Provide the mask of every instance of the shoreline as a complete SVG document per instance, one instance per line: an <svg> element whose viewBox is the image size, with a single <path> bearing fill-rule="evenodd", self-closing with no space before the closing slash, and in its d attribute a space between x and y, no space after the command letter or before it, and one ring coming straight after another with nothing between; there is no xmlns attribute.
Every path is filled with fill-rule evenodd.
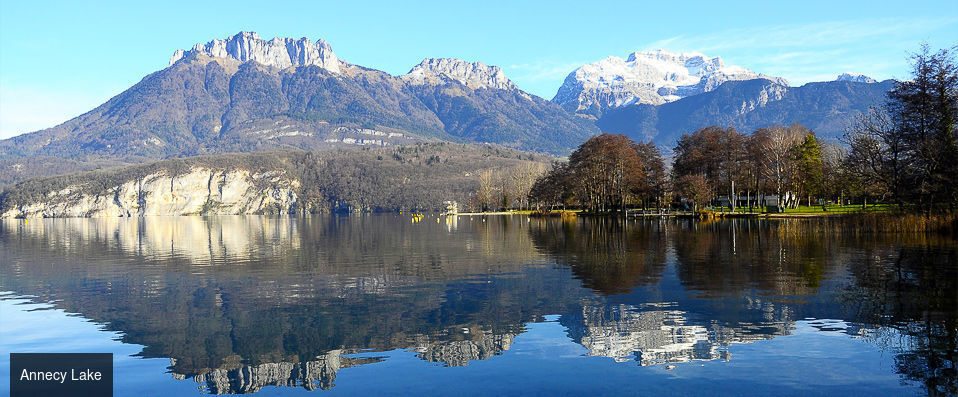
<svg viewBox="0 0 958 397"><path fill-rule="evenodd" d="M625 215L595 214L578 211L555 211L545 214L536 214L535 211L525 210L521 211L468 212L453 214L441 214L445 216L506 216L523 215L533 217L559 217L563 214L569 214L573 216L592 217L667 218L730 219L734 218L773 219L784 219L831 218L849 216L854 216L880 213L885 214L892 214L892 212L850 211L819 212L773 213L739 212L710 212L705 216L689 211L674 211L666 213L626 213Z"/></svg>
<svg viewBox="0 0 958 397"><path fill-rule="evenodd" d="M699 219L752 218L780 219L795 218L827 218L860 216L865 215L897 215L891 211L870 212L866 211L807 212L785 213L725 212L710 212L703 214L698 214L688 211L674 211L666 213L636 213L616 214L588 213L580 211L555 211L543 214L528 210L516 211L464 212L455 213L433 212L383 212L379 214L410 215L434 214L441 217L456 216L472 217L477 216L515 216L540 217L544 218L565 216L570 217L582 217L671 218L695 218ZM333 213L301 214L294 214L281 213L277 214L193 214L159 215L119 216L44 217L0 217L0 219L23 220L58 219L94 219L117 218L185 217L192 216L202 217L219 216L267 216L290 217L314 215L342 215ZM373 213L356 213L360 214L375 214Z"/></svg>

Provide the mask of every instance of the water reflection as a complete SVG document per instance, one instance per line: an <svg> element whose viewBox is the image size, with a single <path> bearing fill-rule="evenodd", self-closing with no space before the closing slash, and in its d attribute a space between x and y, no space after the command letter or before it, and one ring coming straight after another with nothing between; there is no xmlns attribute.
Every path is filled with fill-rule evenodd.
<svg viewBox="0 0 958 397"><path fill-rule="evenodd" d="M714 324L695 324L689 317L689 313L669 308L676 305L654 304L643 308L627 305L583 307L582 316L572 315L563 316L563 324L567 326L571 338L586 347L592 356L610 357L620 362L633 360L642 366L703 360L730 359L731 355L725 348L734 343L748 343L759 340L768 340L777 335L787 335L792 328L792 324L788 322L766 324L758 334L745 323L735 328Z"/></svg>
<svg viewBox="0 0 958 397"><path fill-rule="evenodd" d="M301 387L307 390L328 390L332 387L339 369L376 362L376 359L357 359L341 356L342 350L333 350L312 360L303 362L289 362L267 363L256 365L241 365L242 358L235 356L233 365L226 365L222 368L213 369L192 377L194 381L205 386L211 394L241 394L257 392L264 387L271 386ZM187 375L174 373L173 378L181 380L187 379ZM176 359L171 359L172 366L176 367Z"/></svg>
<svg viewBox="0 0 958 397"><path fill-rule="evenodd" d="M640 285L654 284L658 282L666 266L667 234L670 224L663 222L646 222L640 225L619 219L598 218L571 222L559 222L549 219L535 219L530 230L533 242L539 250L549 253L555 262L569 266L585 286L605 294L613 294L627 292Z"/></svg>
<svg viewBox="0 0 958 397"><path fill-rule="evenodd" d="M5 220L0 227L0 289L31 296L106 325L108 330L121 332L123 342L143 345L141 357L170 359L170 370L175 379L192 379L211 393L251 393L267 386L301 387L309 390L333 388L339 370L380 362L382 358L354 356L359 352L407 349L420 359L446 366L464 366L508 352L528 325L556 313L569 339L586 348L589 355L650 366L696 361L735 360L729 346L791 335L801 319L819 318L810 324L823 331L848 333L894 353L896 368L902 379L922 384L930 393L956 393L958 250L954 240L924 236L881 236L841 232L825 222L701 222L589 219L571 222L513 217L464 218L413 223L403 216L342 217L189 217L126 219Z"/></svg>
<svg viewBox="0 0 958 397"><path fill-rule="evenodd" d="M895 361L897 369L906 379L923 383L928 391L948 395L958 394L958 320L958 249L941 250L932 242L916 241L911 244L892 246L869 246L853 254L849 259L860 265L849 269L854 281L841 294L843 305L850 311L850 315L869 326L873 331L867 334L873 342L896 351ZM890 335L904 335L907 339L901 340ZM951 266L929 266L936 263L947 264Z"/></svg>

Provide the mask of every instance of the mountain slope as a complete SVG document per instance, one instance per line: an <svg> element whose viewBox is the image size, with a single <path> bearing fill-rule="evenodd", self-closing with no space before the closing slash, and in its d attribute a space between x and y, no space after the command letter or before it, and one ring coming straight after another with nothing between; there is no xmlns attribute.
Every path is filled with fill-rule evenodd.
<svg viewBox="0 0 958 397"><path fill-rule="evenodd" d="M869 107L880 104L894 84L893 79L878 83L866 83L847 81L811 83L798 87L787 87L762 78L745 81L732 81L724 83L714 90L657 106L651 105L632 105L609 110L596 123L603 132L624 133L638 140L653 140L660 145L671 146L681 135L709 125L731 126L743 132L750 132L770 125L800 123L810 128L823 138L838 139L857 115L867 111Z"/></svg>
<svg viewBox="0 0 958 397"><path fill-rule="evenodd" d="M139 83L89 112L53 128L0 141L0 152L5 156L33 156L42 155L73 158L93 156L126 158L130 159L176 157L210 153L249 151L272 148L318 148L331 146L327 139L341 140L343 128L358 131L361 126L383 126L383 134L396 133L390 143L408 143L422 138L408 139L408 131L427 137L443 137L442 124L407 88L385 73L367 70L359 71L353 76L335 74L313 65L278 70L255 62L238 63L230 59L210 58L202 54L192 54L167 68L147 76ZM391 129L405 129L406 134Z"/></svg>
<svg viewBox="0 0 958 397"><path fill-rule="evenodd" d="M521 91L503 75L500 68L479 63L468 63L455 59L426 59L401 78L408 83L417 97L442 121L445 132L468 141L497 143L512 147L543 150L554 153L566 153L597 131L591 122L572 116L551 102Z"/></svg>

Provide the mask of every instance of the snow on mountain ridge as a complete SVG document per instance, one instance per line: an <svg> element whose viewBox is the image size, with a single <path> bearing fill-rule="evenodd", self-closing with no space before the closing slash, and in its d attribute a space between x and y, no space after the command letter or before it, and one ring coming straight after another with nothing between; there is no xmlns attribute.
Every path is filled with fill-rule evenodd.
<svg viewBox="0 0 958 397"><path fill-rule="evenodd" d="M876 80L868 76L862 74L858 74L845 72L838 76L835 81L844 81L866 83L876 83Z"/></svg>
<svg viewBox="0 0 958 397"><path fill-rule="evenodd" d="M738 66L726 65L720 57L709 57L697 52L677 53L659 49L655 51L633 52L625 59L614 56L578 68L569 75L552 100L572 111L598 116L602 109L640 103L657 105L711 90L727 81L765 78L786 87L788 83L784 79L766 76Z"/></svg>
<svg viewBox="0 0 958 397"><path fill-rule="evenodd" d="M498 66L491 66L478 62L470 63L456 58L427 58L414 67L405 75L400 77L410 85L434 85L440 83L444 80L454 80L474 89L483 88L491 88L509 90L518 90L517 86L509 80Z"/></svg>

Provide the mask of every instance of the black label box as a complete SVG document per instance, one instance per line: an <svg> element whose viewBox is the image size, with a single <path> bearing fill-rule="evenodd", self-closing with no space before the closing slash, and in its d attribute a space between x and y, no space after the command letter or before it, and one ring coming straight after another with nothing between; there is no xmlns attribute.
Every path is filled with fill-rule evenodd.
<svg viewBox="0 0 958 397"><path fill-rule="evenodd" d="M10 385L11 397L42 396L88 396L92 397L111 396L113 389L113 353L10 353Z"/></svg>

